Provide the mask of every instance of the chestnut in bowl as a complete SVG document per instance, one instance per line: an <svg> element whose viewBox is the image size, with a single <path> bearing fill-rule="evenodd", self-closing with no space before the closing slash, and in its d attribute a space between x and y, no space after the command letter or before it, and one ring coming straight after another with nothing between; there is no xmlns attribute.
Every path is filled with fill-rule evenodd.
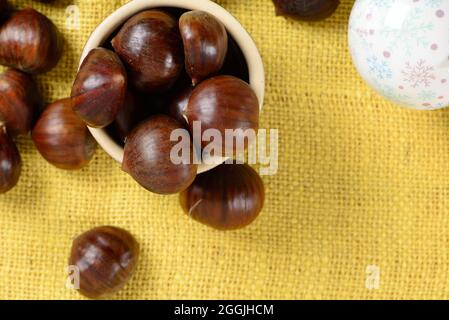
<svg viewBox="0 0 449 320"><path fill-rule="evenodd" d="M201 123L201 133L209 129L214 129L219 131L223 138L226 134L226 130L230 129L236 132L236 137L243 138L246 130L253 130L256 136L259 124L259 103L256 95L253 90L247 83L242 80L232 76L218 76L205 80L195 87L189 99L188 104L184 112L192 133L194 130L195 122ZM221 148L220 152L222 156L228 151L234 153L244 151L251 141L244 140L242 145L238 147L236 138L234 138L233 146L224 145L225 141L202 141L203 148L210 144L217 148Z"/></svg>
<svg viewBox="0 0 449 320"><path fill-rule="evenodd" d="M123 26L111 42L114 49L125 64L130 75L130 82L136 88L144 92L153 92L159 90L165 90L172 86L176 81L181 72L182 65L182 44L177 23L174 17L160 10L146 10L130 18Z"/></svg>
<svg viewBox="0 0 449 320"><path fill-rule="evenodd" d="M125 154L122 166L123 170L128 173L142 186L149 191L161 194L172 194L180 192L184 190L192 183L197 173L197 165L193 163L193 154L194 150L188 131L184 129L183 125L174 119L165 115L156 115L143 122L133 130L127 139L125 146ZM189 154L183 154L180 163L174 163L171 158L171 152L174 146L179 144L177 141L171 141L171 133L178 129L183 130L186 134L188 139L181 142L183 148L189 150Z"/></svg>
<svg viewBox="0 0 449 320"><path fill-rule="evenodd" d="M249 84L257 97L259 110L263 106L265 83L263 63L259 52L254 42L248 33L236 19L227 11L215 2L208 0L197 0L193 1L185 0L135 0L126 4L117 10L108 17L97 27L88 40L82 55L81 60L94 48L104 45L109 39L115 35L126 22L130 18L141 12L148 10L172 7L188 10L198 10L206 12L212 15L222 23L230 37L233 39L241 51L248 69L249 80ZM113 136L105 129L89 127L93 135L100 145L112 158L121 163L124 157L124 150L121 142L115 141ZM224 160L223 158L210 159L215 164L200 164L198 168L198 173L204 172L216 166Z"/></svg>
<svg viewBox="0 0 449 320"><path fill-rule="evenodd" d="M127 73L122 63L117 54L110 50L103 48L95 48L86 56L79 70L72 88L71 97L71 103L74 112L91 127L97 127L102 128L113 122L116 116L125 103L127 83Z"/></svg>
<svg viewBox="0 0 449 320"><path fill-rule="evenodd" d="M224 63L228 49L228 36L224 25L212 15L203 11L195 10L184 13L179 20L179 27L184 46L185 65L187 73L191 76L193 86L197 84L202 80L219 72Z"/></svg>

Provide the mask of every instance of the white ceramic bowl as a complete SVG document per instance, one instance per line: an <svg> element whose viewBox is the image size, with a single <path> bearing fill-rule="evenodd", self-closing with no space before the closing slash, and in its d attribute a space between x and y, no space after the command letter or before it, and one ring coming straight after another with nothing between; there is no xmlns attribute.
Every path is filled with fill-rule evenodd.
<svg viewBox="0 0 449 320"><path fill-rule="evenodd" d="M250 83L258 98L261 110L262 109L264 98L265 80L263 63L259 52L254 42L248 33L236 19L227 11L217 4L209 0L134 0L121 7L109 16L96 28L87 41L80 60L80 64L92 49L102 45L110 36L114 32L126 21L131 17L144 10L161 7L173 7L182 8L190 10L201 10L209 13L213 15L223 23L229 33L239 46L246 60L248 67ZM88 128L96 140L105 151L113 158L120 163L123 161L124 150L104 129L92 128ZM227 158L218 158L213 161L214 165L199 164L198 173L201 173L211 169Z"/></svg>

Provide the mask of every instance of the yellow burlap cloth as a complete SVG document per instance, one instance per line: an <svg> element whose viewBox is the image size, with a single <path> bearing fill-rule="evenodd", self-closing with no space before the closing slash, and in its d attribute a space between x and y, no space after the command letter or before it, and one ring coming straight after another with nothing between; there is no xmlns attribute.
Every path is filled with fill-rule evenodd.
<svg viewBox="0 0 449 320"><path fill-rule="evenodd" d="M223 233L198 224L182 213L176 196L160 196L147 192L121 171L117 163L100 149L89 167L79 172L68 172L56 169L41 158L28 137L19 141L24 165L20 184L10 193L0 196L0 298L19 298L80 299L80 295L65 286L65 269L73 237L94 226L113 225L125 228L132 232L141 244L141 260L133 280L114 298L171 299L209 299L376 298L449 298L449 111L425 112L409 111L384 101L362 83L352 66L347 48L347 23L353 0L344 0L335 15L323 23L303 23L276 17L271 0L223 0L218 2L236 16L253 37L261 51L266 69L266 98L260 127L279 129L279 170L277 175L264 177L267 197L265 207L259 219L249 227L240 231ZM31 5L51 17L63 32L67 41L64 56L56 69L38 79L46 102L68 96L83 46L94 26L126 1L106 0L60 1L52 6L33 1L11 1L19 7ZM75 4L79 10L79 28L67 19L66 8Z"/></svg>

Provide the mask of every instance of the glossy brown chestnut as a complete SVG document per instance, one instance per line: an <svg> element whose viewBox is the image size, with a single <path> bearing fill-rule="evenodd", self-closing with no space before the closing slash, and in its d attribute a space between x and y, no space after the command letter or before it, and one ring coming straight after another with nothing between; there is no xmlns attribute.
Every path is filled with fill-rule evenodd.
<svg viewBox="0 0 449 320"><path fill-rule="evenodd" d="M120 228L108 226L104 226L95 228L80 235L73 242L69 262L69 266L79 271L79 292L85 296L94 299L98 299L105 298L115 293L123 287L132 275L138 262L139 252L139 245L133 236L127 231Z"/></svg>
<svg viewBox="0 0 449 320"><path fill-rule="evenodd" d="M7 133L6 127L0 122L0 194L5 193L12 189L16 185L18 181L20 176L22 163L20 154L14 142Z"/></svg>
<svg viewBox="0 0 449 320"><path fill-rule="evenodd" d="M192 160L192 149L189 132L178 122L174 119L164 115L156 115L143 122L136 128L131 133L128 137L125 145L122 169L129 174L142 186L150 191L161 194L170 194L177 193L186 189L192 182L196 176L197 166ZM189 154L182 154L182 163L176 164L171 160L171 151L175 145L181 146L190 151ZM178 129L182 130L187 138L181 142L175 141L170 141L171 132Z"/></svg>
<svg viewBox="0 0 449 320"><path fill-rule="evenodd" d="M0 64L15 68L32 74L43 73L52 69L58 62L62 54L63 44L63 39L57 28L46 16L31 8L26 8L15 13L0 26Z"/></svg>
<svg viewBox="0 0 449 320"><path fill-rule="evenodd" d="M119 111L124 105L126 95L127 79L126 71L118 56L112 51L102 48L95 48L89 52L81 65L72 88L71 96L72 100L72 107L76 114L90 126L101 128L106 126L113 122Z"/></svg>
<svg viewBox="0 0 449 320"><path fill-rule="evenodd" d="M180 17L179 24L180 31L184 47L185 63L186 71L192 79L193 86L197 84L202 80L217 73L222 67L225 60L228 47L228 36L224 25L211 14L201 11L190 11L185 13Z"/></svg>
<svg viewBox="0 0 449 320"><path fill-rule="evenodd" d="M31 76L20 71L12 69L9 69L0 75L0 122L3 122L6 126L10 135L14 137L18 135L24 135L28 134L32 127L35 116L40 107L40 100L36 84Z"/></svg>
<svg viewBox="0 0 449 320"><path fill-rule="evenodd" d="M273 0L276 8L276 15L288 16L295 19L300 20L307 20L311 21L324 19L332 15L340 4L340 0Z"/></svg>
<svg viewBox="0 0 449 320"><path fill-rule="evenodd" d="M238 229L247 226L257 218L263 207L264 201L264 187L263 182L258 174L249 166L245 164L223 164L209 171L198 175L190 187L180 194L180 202L183 209L186 213L194 219L215 229L226 230Z"/></svg>
<svg viewBox="0 0 449 320"><path fill-rule="evenodd" d="M32 138L35 145L42 156L51 164L61 169L71 170L80 169L86 166L90 161L95 153L96 143L83 121L71 109L70 98L57 101L47 107L41 115L32 131Z"/></svg>
<svg viewBox="0 0 449 320"><path fill-rule="evenodd" d="M134 87L142 91L147 92L164 91L174 84L182 69L182 42L180 37L177 23L173 17L159 10L148 10L140 13L134 16L126 22L117 35L112 41L112 46L123 61L130 75L130 81Z"/></svg>
<svg viewBox="0 0 449 320"><path fill-rule="evenodd" d="M237 78L230 76L216 76L200 83L193 91L189 99L188 105L185 112L192 133L194 130L194 121L199 121L201 125L201 129L202 137L205 130L211 129L215 129L219 131L224 139L226 135L225 129L239 130L241 134L248 129L254 130L254 135L257 134L259 119L259 105L257 97L251 87L245 82ZM221 141L221 145L228 151L244 151L236 148L236 141L233 148L225 148L225 141ZM202 147L212 144L216 145L215 141L211 142L202 140ZM245 140L244 148L246 148L251 141Z"/></svg>

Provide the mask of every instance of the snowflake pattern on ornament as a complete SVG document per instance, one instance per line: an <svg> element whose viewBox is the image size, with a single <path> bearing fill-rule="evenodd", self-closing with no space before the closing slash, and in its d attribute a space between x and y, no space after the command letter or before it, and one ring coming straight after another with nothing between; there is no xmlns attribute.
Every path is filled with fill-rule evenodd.
<svg viewBox="0 0 449 320"><path fill-rule="evenodd" d="M378 59L376 56L371 56L367 58L367 63L369 67L370 72L372 72L375 76L377 78L381 80L384 79L388 79L392 77L392 72L386 61Z"/></svg>
<svg viewBox="0 0 449 320"><path fill-rule="evenodd" d="M429 65L422 59L413 65L409 61L405 65L405 69L401 71L404 77L403 80L411 85L411 87L415 88L423 86L425 87L429 87L432 81L436 79L435 75L433 73L434 67Z"/></svg>
<svg viewBox="0 0 449 320"><path fill-rule="evenodd" d="M420 8L414 8L411 12L404 20L402 24L407 27L403 28L399 28L396 26L386 26L381 32L381 34L388 43L389 50L403 50L407 56L412 56L413 52L416 47L425 48L430 45L429 41L428 34L434 27L433 23L423 19L424 11Z"/></svg>

